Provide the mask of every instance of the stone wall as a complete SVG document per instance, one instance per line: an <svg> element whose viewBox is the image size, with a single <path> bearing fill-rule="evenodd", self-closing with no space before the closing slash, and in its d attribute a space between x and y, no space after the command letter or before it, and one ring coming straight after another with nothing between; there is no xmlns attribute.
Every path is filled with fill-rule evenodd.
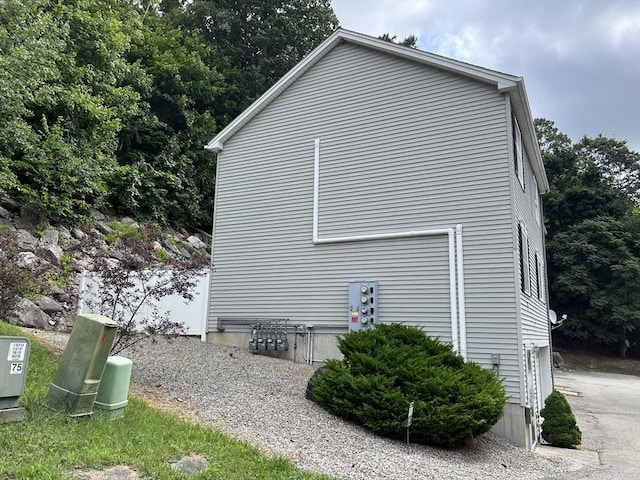
<svg viewBox="0 0 640 480"><path fill-rule="evenodd" d="M91 255L79 254L75 248L87 235L95 235L106 248L103 236L112 233L112 222L137 225L134 220L124 217L110 217L96 211L92 211L92 218L88 219L86 226L50 224L40 213L12 199L4 198L0 200L0 235L14 235L18 253L17 266L35 271L66 272L70 277L63 287L55 284L50 287L47 295L41 294L19 299L4 319L15 325L48 330L70 330L73 325L77 308L79 280L82 272L93 268ZM195 252L209 257L211 236L204 232L190 232L167 228L163 239L157 247L162 248L168 256L190 258ZM116 249L109 252L112 262L118 262L122 256Z"/></svg>

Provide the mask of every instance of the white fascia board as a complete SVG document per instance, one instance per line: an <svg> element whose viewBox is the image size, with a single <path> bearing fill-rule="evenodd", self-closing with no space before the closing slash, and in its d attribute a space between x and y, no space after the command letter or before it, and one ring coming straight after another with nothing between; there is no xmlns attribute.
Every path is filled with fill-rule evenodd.
<svg viewBox="0 0 640 480"><path fill-rule="evenodd" d="M538 189L540 194L545 194L549 192L549 183L546 174L536 134L531 111L523 79L519 78L515 86L504 90L509 92L512 96L514 111L522 133L522 140L529 155L530 162L538 184Z"/></svg>
<svg viewBox="0 0 640 480"><path fill-rule="evenodd" d="M402 46L394 43L347 30L340 30L341 36L345 41L364 46L380 51L411 60L474 79L495 85L500 89L514 87L519 79L518 77L500 72L491 70L481 67L410 47Z"/></svg>
<svg viewBox="0 0 640 480"><path fill-rule="evenodd" d="M211 140L204 148L215 153L222 150L224 143L256 115L274 100L292 83L335 47L344 41L363 46L409 60L441 69L494 85L500 90L513 88L517 85L518 77L487 69L413 48L403 46L355 32L343 29L338 29L304 58L249 107Z"/></svg>
<svg viewBox="0 0 640 480"><path fill-rule="evenodd" d="M214 153L218 153L222 151L223 149L223 143L219 141L218 140L217 142L215 138L214 139L210 141L207 145L204 146L205 149L210 151Z"/></svg>

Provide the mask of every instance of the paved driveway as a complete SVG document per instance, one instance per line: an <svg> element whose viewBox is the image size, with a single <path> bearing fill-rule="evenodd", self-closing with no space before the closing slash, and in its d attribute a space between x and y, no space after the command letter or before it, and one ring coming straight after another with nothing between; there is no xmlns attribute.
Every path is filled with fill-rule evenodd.
<svg viewBox="0 0 640 480"><path fill-rule="evenodd" d="M555 370L555 387L564 393L572 408L582 433L582 449L596 451L601 466L564 475L557 478L570 479L600 479L605 480L640 479L640 377L625 375Z"/></svg>

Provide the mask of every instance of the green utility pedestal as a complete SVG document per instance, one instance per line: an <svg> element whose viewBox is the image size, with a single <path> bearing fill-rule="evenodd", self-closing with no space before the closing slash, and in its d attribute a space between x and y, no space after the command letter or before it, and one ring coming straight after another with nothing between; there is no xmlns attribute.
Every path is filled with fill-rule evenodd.
<svg viewBox="0 0 640 480"><path fill-rule="evenodd" d="M65 350L61 358L57 372L44 403L48 407L54 410L68 412L69 416L83 416L92 414L95 399L109 353L114 341L117 330L117 324L107 317L96 314L84 314L78 315Z"/></svg>
<svg viewBox="0 0 640 480"><path fill-rule="evenodd" d="M30 347L30 342L26 337L8 336L0 336L0 424L12 422L22 421L24 414L24 409L18 406L19 397L23 394L26 380Z"/></svg>
<svg viewBox="0 0 640 480"><path fill-rule="evenodd" d="M105 410L108 414L109 418L114 419L123 417L125 408L128 403L128 392L132 368L132 361L127 358L119 356L110 356L107 360L105 368L94 405L96 409Z"/></svg>

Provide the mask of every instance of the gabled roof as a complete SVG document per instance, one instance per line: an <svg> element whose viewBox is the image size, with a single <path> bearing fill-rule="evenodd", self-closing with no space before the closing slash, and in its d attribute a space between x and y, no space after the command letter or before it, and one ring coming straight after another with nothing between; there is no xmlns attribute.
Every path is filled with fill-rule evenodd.
<svg viewBox="0 0 640 480"><path fill-rule="evenodd" d="M514 112L522 133L522 138L529 156L541 193L546 193L549 189L536 136L523 78L477 66L413 48L407 47L352 31L339 28L321 44L306 56L265 93L220 132L204 148L215 153L223 151L224 143L274 100L287 88L335 47L345 42L369 48L422 64L444 70L495 86L499 92L510 93Z"/></svg>

